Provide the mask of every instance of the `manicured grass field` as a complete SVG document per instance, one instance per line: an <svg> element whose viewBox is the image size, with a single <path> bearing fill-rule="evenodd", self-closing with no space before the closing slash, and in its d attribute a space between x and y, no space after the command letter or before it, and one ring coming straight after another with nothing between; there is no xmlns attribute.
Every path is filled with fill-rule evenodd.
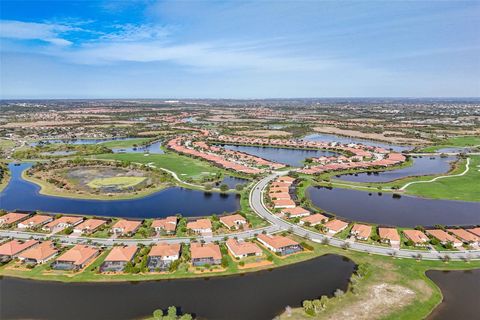
<svg viewBox="0 0 480 320"><path fill-rule="evenodd" d="M142 154L124 153L126 154L107 154L95 156L96 159L105 159L121 161L127 161L145 164L151 164L157 168L164 168L172 171L176 173L180 179L185 180L189 179L198 180L205 176L212 175L222 171L222 170L211 165L206 162L169 152L164 153L166 154L150 154L149 156L145 156Z"/></svg>
<svg viewBox="0 0 480 320"><path fill-rule="evenodd" d="M430 198L459 200L470 201L480 201L480 156L471 156L470 169L464 176L441 179L434 182L428 183L414 184L407 187L406 192L409 194ZM462 172L465 167L466 166L462 166Z"/></svg>
<svg viewBox="0 0 480 320"><path fill-rule="evenodd" d="M467 147L476 146L480 145L480 136L459 136L457 137L453 137L440 142L439 144L434 145L423 148L421 151L426 152L434 152L439 149L451 147Z"/></svg>
<svg viewBox="0 0 480 320"><path fill-rule="evenodd" d="M116 140L104 142L100 143L100 145L110 148L127 148L132 147L135 145L139 145L146 142L151 139L145 138L136 138L138 139L120 140Z"/></svg>
<svg viewBox="0 0 480 320"><path fill-rule="evenodd" d="M100 188L108 186L114 186L118 188L127 188L132 187L140 183L146 179L145 177L111 177L107 178L97 178L90 181L87 185L91 188Z"/></svg>

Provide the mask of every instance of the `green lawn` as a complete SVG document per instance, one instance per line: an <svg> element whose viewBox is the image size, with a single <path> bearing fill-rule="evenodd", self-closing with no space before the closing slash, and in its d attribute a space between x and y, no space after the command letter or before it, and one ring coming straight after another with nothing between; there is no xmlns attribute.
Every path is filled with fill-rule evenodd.
<svg viewBox="0 0 480 320"><path fill-rule="evenodd" d="M439 149L451 147L464 147L479 146L480 144L480 136L456 136L458 137L453 137L440 142L438 144L430 146L424 147L426 148L421 149L421 151L426 152L434 152Z"/></svg>
<svg viewBox="0 0 480 320"><path fill-rule="evenodd" d="M480 156L471 156L470 169L464 176L441 179L434 182L428 183L414 184L407 187L406 192L409 194L431 198L446 199L470 201L480 201Z"/></svg>
<svg viewBox="0 0 480 320"><path fill-rule="evenodd" d="M12 140L4 139L0 139L0 150L4 149L11 148L15 145L13 141Z"/></svg>
<svg viewBox="0 0 480 320"><path fill-rule="evenodd" d="M180 179L185 180L191 179L195 180L199 180L203 177L212 175L222 171L222 170L213 166L206 162L169 152L164 153L166 154L151 154L147 157L142 154L130 153L120 154L107 154L95 156L96 159L104 159L122 161L127 161L145 164L151 163L153 165L157 168L164 168L172 171L176 173Z"/></svg>
<svg viewBox="0 0 480 320"><path fill-rule="evenodd" d="M119 188L127 188L132 187L140 183L146 179L145 177L129 177L125 176L123 177L117 177L101 178L97 178L90 181L87 185L91 188L101 188L107 186L115 186Z"/></svg>
<svg viewBox="0 0 480 320"><path fill-rule="evenodd" d="M150 140L152 140L148 138L136 138L138 139L120 140L116 140L99 143L101 145L110 148L129 148L134 146L135 145L140 145Z"/></svg>

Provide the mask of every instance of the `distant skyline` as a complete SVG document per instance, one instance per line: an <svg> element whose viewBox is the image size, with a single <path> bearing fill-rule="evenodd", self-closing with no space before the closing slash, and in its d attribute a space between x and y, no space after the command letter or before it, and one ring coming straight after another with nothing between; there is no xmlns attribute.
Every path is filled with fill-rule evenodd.
<svg viewBox="0 0 480 320"><path fill-rule="evenodd" d="M480 1L134 1L1 1L0 6L0 99L93 98L228 98L365 97L480 97Z"/></svg>

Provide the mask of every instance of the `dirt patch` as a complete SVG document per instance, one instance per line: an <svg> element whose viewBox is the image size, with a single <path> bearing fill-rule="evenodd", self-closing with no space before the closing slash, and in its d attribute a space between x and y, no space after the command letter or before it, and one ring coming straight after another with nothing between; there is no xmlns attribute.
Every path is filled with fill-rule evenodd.
<svg viewBox="0 0 480 320"><path fill-rule="evenodd" d="M327 319L352 319L363 320L380 319L393 312L401 309L411 303L412 300L416 297L416 293L412 290L403 286L384 283L376 284L369 287L361 293L362 297L353 303L346 306L334 313L329 315Z"/></svg>

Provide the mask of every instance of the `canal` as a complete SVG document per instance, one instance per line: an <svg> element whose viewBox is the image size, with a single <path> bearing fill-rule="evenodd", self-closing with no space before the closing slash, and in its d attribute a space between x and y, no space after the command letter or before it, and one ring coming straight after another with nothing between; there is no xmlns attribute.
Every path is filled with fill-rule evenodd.
<svg viewBox="0 0 480 320"><path fill-rule="evenodd" d="M136 319L150 315L156 309L164 309L173 305L179 307L182 312L194 314L200 319L217 319L242 320L247 319L268 320L285 310L285 306L298 307L304 299L312 299L325 295L331 296L336 289L347 290L348 283L355 267L353 262L340 256L328 255L280 268L241 275L224 277L136 282L106 283L64 283L26 280L5 277L0 279L0 294L2 298L2 306L0 312L0 319L67 319L71 320L98 319Z"/></svg>
<svg viewBox="0 0 480 320"><path fill-rule="evenodd" d="M222 194L214 192L206 193L202 191L173 187L162 190L145 197L126 200L100 200L78 199L43 195L39 193L40 186L25 180L21 176L22 172L32 165L24 163L17 166L10 164L11 178L9 183L0 195L0 208L7 210L25 210L32 211L37 210L41 211L104 216L142 218L163 217L179 213L185 216L200 216L237 211L240 207L239 195L234 194Z"/></svg>

